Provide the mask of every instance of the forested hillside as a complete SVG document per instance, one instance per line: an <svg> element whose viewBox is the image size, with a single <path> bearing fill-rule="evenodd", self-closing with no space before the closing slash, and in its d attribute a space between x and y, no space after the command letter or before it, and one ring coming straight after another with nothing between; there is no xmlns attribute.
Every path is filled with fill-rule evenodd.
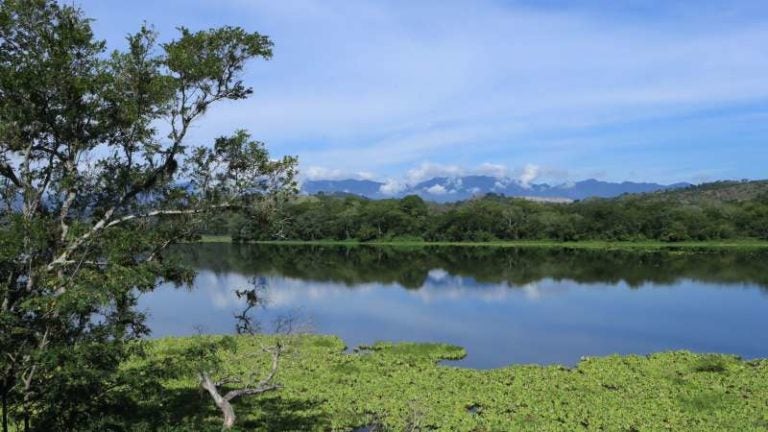
<svg viewBox="0 0 768 432"><path fill-rule="evenodd" d="M268 219L238 213L221 215L208 226L210 234L229 234L237 241L264 240L353 240L366 241L399 240L455 241L532 240L576 241L583 240L633 241L651 240L671 242L692 240L751 239L768 239L768 181L749 182L717 182L674 191L626 195L612 199L590 199L566 204L538 202L490 194L483 197L455 203L441 204L427 202L417 196L408 196L401 199L373 200L351 196L343 197L317 195L283 203L277 211L277 217Z"/></svg>
<svg viewBox="0 0 768 432"><path fill-rule="evenodd" d="M672 190L666 190L648 194L648 195L663 199L675 199L687 203L713 203L755 200L764 197L768 194L768 180L762 180L760 181L721 181L708 183Z"/></svg>

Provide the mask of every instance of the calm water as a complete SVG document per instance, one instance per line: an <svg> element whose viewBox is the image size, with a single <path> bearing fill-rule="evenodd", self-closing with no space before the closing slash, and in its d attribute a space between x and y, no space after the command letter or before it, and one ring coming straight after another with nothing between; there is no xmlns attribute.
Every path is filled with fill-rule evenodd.
<svg viewBox="0 0 768 432"><path fill-rule="evenodd" d="M179 257L199 271L192 287L165 286L141 298L140 307L147 311L154 336L195 334L200 329L209 333L231 333L234 326L233 314L243 308L233 290L247 288L254 277L268 287L269 306L260 313L265 324L278 315L295 314L310 322L315 332L340 335L350 347L381 340L446 342L467 347L469 356L458 364L473 367L495 367L515 363L576 363L580 357L617 353L644 353L676 349L737 354L747 358L768 356L768 252L653 253L577 251L533 249L451 248L398 249L367 247L356 248L205 244L184 246L176 251Z"/></svg>

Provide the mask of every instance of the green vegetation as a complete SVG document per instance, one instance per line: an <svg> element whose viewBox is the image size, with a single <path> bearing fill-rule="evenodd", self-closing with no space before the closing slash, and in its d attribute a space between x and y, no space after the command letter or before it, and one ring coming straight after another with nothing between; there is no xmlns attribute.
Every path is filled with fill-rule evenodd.
<svg viewBox="0 0 768 432"><path fill-rule="evenodd" d="M670 242L652 241L599 241L595 240L575 241L529 240L505 241L500 240L479 242L469 241L434 241L394 239L387 241L372 241L364 242L357 240L269 240L241 241L237 243L251 243L269 245L324 246L349 246L418 247L485 247L508 248L556 248L579 249L614 250L624 250L628 249L641 250L686 249L759 249L768 248L768 241L751 239L737 240ZM233 237L226 235L202 235L197 242L202 243L234 243Z"/></svg>
<svg viewBox="0 0 768 432"><path fill-rule="evenodd" d="M624 196L613 199L590 199L568 204L539 202L490 194L484 197L451 204L427 203L417 196L408 196L402 199L372 200L351 196L322 196L302 197L280 206L274 219L250 218L238 213L222 213L205 228L208 234L229 234L235 241L276 240L327 241L346 241L408 243L424 242L450 244L458 242L482 243L513 242L524 247L530 242L552 243L593 241L602 242L650 242L654 248L659 243L714 242L739 242L753 240L768 240L768 182L752 182L738 183L722 182L678 191Z"/></svg>
<svg viewBox="0 0 768 432"><path fill-rule="evenodd" d="M760 181L719 181L693 186L687 188L668 191L661 191L650 195L663 200L670 199L674 199L682 203L691 204L729 202L741 202L755 200L768 193L768 180L762 180Z"/></svg>
<svg viewBox="0 0 768 432"><path fill-rule="evenodd" d="M176 39L161 43L149 25L128 36L123 51L107 52L106 43L95 38L90 21L79 9L55 0L5 0L0 3L0 403L3 431L91 431L220 430L221 418L210 399L233 381L210 382L209 396L199 391L209 373L237 377L244 386L254 372L270 370L255 338L224 339L204 337L146 342L145 316L136 308L138 296L163 282L188 283L194 274L167 251L173 245L197 240L200 233L231 236L235 241L282 240L397 242L403 247L460 242L533 241L532 245L590 241L675 242L768 239L768 196L758 188L735 197L725 187L702 200L665 194L557 205L493 196L452 205L430 205L415 197L375 202L357 198L310 197L294 200L296 157L272 158L264 145L242 130L199 147L191 146L186 136L215 105L246 99L253 90L241 80L247 63L272 57L272 42L261 34L230 26L198 31L180 27ZM615 357L585 361L577 368L518 366L486 372L437 366L436 361L463 356L462 349L441 345L376 344L354 355L342 354L343 343L334 337L298 337L293 355L284 358L277 376L285 388L257 397L242 392L236 400L243 412L240 428L262 430L344 430L371 423L394 429L503 430L603 429L756 430L766 427L766 362L678 353L642 357ZM379 266L348 272L346 278L370 278L368 271L417 286L422 273L396 274L409 259L433 260L426 249L396 257L379 250L358 259ZM765 272L734 257L709 262L731 267L764 284ZM294 265L293 271L323 273L322 261L301 261L285 252L274 265ZM583 256L564 263L581 278L594 277L595 267L581 267ZM472 264L460 252L447 261L458 269ZM524 279L540 269L532 265L530 273L510 272L504 277ZM636 280L646 280L649 267L642 264ZM710 267L691 271L712 278ZM484 258L500 260L495 249ZM754 241L732 245L758 247ZM607 243L578 243L602 248Z"/></svg>
<svg viewBox="0 0 768 432"><path fill-rule="evenodd" d="M136 350L136 341L148 334L143 314L135 309L139 293L153 290L160 281L182 283L190 281L192 272L162 255L169 246L196 238L203 220L233 205L245 214L268 215L272 203L295 192L294 172L297 161L294 157L272 158L264 145L240 130L206 145L189 145L186 134L216 105L246 99L253 91L241 78L250 61L270 59L273 44L265 35L230 26L194 31L180 26L177 37L161 42L148 24L126 38L121 50L107 51L106 43L94 37L90 19L70 3L51 0L3 0L0 4L0 402L2 432L18 424L23 431L58 431L107 430L96 421L108 408L121 405L114 392L125 384L117 369Z"/></svg>
<svg viewBox="0 0 768 432"><path fill-rule="evenodd" d="M380 430L525 431L599 430L622 431L664 430L695 431L759 431L768 429L768 360L744 361L728 356L674 352L640 356L614 356L584 359L576 367L519 365L491 370L475 370L438 365L438 360L461 358L465 353L461 348L438 344L378 344L346 354L342 340L329 336L300 336L292 355L285 359L277 379L284 386L281 391L243 400L238 403L241 430L329 430L348 431L363 425L378 425ZM138 400L147 428L160 429L168 425L188 425L165 430L219 430L218 410L197 390L197 381L192 377L171 374L164 382L163 390L152 394L144 393ZM134 362L128 369L173 364L202 338L156 340L150 348L148 359ZM228 362L225 355L222 359L235 374L265 365L261 363ZM237 345L242 354L258 346L251 338L237 338ZM183 406L183 410L160 409Z"/></svg>

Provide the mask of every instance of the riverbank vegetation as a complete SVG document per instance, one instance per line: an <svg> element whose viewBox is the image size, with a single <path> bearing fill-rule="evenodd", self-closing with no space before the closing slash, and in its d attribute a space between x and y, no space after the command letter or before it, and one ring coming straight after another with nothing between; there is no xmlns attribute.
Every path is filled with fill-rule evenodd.
<svg viewBox="0 0 768 432"><path fill-rule="evenodd" d="M523 246L530 242L646 242L669 243L768 240L768 182L721 182L681 190L639 195L628 195L613 199L589 199L572 203L552 203L490 195L462 202L443 204L429 203L414 195L399 199L371 200L355 196L317 196L301 197L281 204L274 218L249 217L239 213L225 213L208 222L205 229L208 234L229 235L235 241L262 240L396 242L404 243L425 242L451 243L456 242L520 242Z"/></svg>
<svg viewBox="0 0 768 432"><path fill-rule="evenodd" d="M756 431L768 429L768 360L744 361L731 356L673 352L641 356L617 356L583 359L576 367L519 365L489 370L473 370L437 364L442 359L459 359L466 354L462 348L439 344L378 344L346 354L342 340L331 336L298 336L294 351L286 356L275 380L283 386L280 391L241 400L237 405L239 417L238 430L324 430L349 431L366 425L377 431L432 430L477 431L515 430L528 431L595 430L638 431L644 430L727 431ZM204 394L199 393L195 377L175 372L173 368L197 342L217 340L216 336L158 340L148 347L148 358L131 362L123 372L135 372L152 363L154 371L165 371L163 386L152 391L125 393L139 415L133 420L150 430L220 430L220 415ZM266 366L267 357L252 364L228 361L226 357L258 351L258 338L234 338L239 354L228 351L222 359L234 375Z"/></svg>
<svg viewBox="0 0 768 432"><path fill-rule="evenodd" d="M195 239L193 243L230 243L274 245L347 247L368 246L406 248L441 247L480 247L524 249L533 248L580 249L609 251L612 250L636 250L640 251L667 250L696 250L719 249L744 250L768 248L768 240L749 239L719 240L670 242L656 241L609 241L591 240L575 241L533 240L456 241L427 241L416 238L396 238L388 240L361 241L353 239L349 240L251 240L235 239L229 235L210 235L204 234Z"/></svg>

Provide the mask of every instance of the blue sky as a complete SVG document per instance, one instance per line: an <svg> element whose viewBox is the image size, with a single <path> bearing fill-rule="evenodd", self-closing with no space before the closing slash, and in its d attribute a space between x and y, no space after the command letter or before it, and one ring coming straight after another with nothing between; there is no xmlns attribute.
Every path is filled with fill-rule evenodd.
<svg viewBox="0 0 768 432"><path fill-rule="evenodd" d="M243 127L268 145L273 155L298 154L304 178L371 178L413 182L435 175L481 173L517 177L536 182L560 182L591 177L615 181L698 182L729 178L768 178L768 1L660 1L366 0L87 0L76 1L94 21L95 32L113 48L125 47L124 37L145 22L154 24L164 41L174 37L176 25L199 29L233 24L271 36L276 46L273 60L251 64L245 79L256 91L248 101L217 107L194 131L192 139L200 144Z"/></svg>

